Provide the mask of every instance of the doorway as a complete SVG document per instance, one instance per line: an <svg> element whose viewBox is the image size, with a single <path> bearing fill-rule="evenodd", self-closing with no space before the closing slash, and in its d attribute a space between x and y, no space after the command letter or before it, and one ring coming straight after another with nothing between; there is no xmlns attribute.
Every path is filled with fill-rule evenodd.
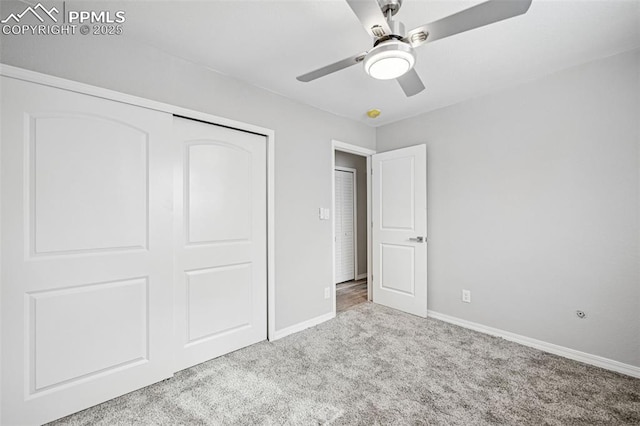
<svg viewBox="0 0 640 426"><path fill-rule="evenodd" d="M371 300L371 291L369 283L371 237L368 228L370 222L370 158L376 151L333 140L332 150L333 204L334 269L333 280L335 286L334 297L334 312L339 313L349 309L358 304Z"/></svg>

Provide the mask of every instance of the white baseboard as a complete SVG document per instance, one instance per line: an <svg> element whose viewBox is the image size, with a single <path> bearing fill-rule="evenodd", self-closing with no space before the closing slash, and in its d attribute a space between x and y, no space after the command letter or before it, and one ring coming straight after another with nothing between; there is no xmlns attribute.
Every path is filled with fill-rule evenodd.
<svg viewBox="0 0 640 426"><path fill-rule="evenodd" d="M550 343L491 327L432 311L428 311L428 317L440 320L466 328L505 339L520 344L574 360L606 369L634 377L640 378L640 367L627 364L599 356L579 351Z"/></svg>
<svg viewBox="0 0 640 426"><path fill-rule="evenodd" d="M314 326L332 319L336 316L334 312L330 312L325 314L285 328L280 330L275 330L274 337L269 340L273 341Z"/></svg>
<svg viewBox="0 0 640 426"><path fill-rule="evenodd" d="M356 278L356 280L366 279L368 275L365 271L365 273L359 274Z"/></svg>

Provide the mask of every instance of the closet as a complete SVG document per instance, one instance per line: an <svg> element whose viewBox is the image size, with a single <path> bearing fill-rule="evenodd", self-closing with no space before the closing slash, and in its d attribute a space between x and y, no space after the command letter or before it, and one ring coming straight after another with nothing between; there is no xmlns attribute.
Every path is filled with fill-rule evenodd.
<svg viewBox="0 0 640 426"><path fill-rule="evenodd" d="M343 168L335 168L334 174L335 200L335 283L339 283L355 279L355 262L356 256L355 249L355 179L356 173L355 169Z"/></svg>
<svg viewBox="0 0 640 426"><path fill-rule="evenodd" d="M172 376L176 371L265 339L267 332L267 213L266 136L175 117L170 113L8 77L2 76L1 224L2 424L42 424Z"/></svg>

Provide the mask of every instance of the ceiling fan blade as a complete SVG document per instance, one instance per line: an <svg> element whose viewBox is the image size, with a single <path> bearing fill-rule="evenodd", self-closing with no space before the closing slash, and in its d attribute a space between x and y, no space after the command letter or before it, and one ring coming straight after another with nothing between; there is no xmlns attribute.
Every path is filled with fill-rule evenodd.
<svg viewBox="0 0 640 426"><path fill-rule="evenodd" d="M387 35L391 35L392 32L386 19L382 12L379 4L377 0L346 0L348 4L361 22L366 30L372 37L377 38Z"/></svg>
<svg viewBox="0 0 640 426"><path fill-rule="evenodd" d="M414 47L440 39L497 22L523 14L528 10L533 0L490 0L428 24L416 28L408 32L404 40L410 43Z"/></svg>
<svg viewBox="0 0 640 426"><path fill-rule="evenodd" d="M414 68L409 71L396 79L407 97L413 96L423 91L425 87L422 81Z"/></svg>
<svg viewBox="0 0 640 426"><path fill-rule="evenodd" d="M356 64L362 61L367 52L364 52L323 67L297 77L297 80L303 82L308 82L343 69Z"/></svg>

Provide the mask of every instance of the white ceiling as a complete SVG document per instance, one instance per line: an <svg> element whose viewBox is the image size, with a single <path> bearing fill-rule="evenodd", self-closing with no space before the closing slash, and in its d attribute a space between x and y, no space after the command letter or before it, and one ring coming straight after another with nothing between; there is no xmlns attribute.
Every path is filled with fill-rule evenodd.
<svg viewBox="0 0 640 426"><path fill-rule="evenodd" d="M528 12L524 15L419 47L416 68L428 89L412 98L406 98L396 82L374 80L358 65L309 83L298 82L295 77L319 67L369 49L372 41L344 0L309 0L197 1L127 2L127 36L171 54L309 105L374 126L382 125L526 81L584 62L640 47L640 0L534 0ZM405 0L401 10L396 17L410 29L482 2L477 0ZM365 112L372 108L379 108L383 113L376 121L366 117Z"/></svg>

